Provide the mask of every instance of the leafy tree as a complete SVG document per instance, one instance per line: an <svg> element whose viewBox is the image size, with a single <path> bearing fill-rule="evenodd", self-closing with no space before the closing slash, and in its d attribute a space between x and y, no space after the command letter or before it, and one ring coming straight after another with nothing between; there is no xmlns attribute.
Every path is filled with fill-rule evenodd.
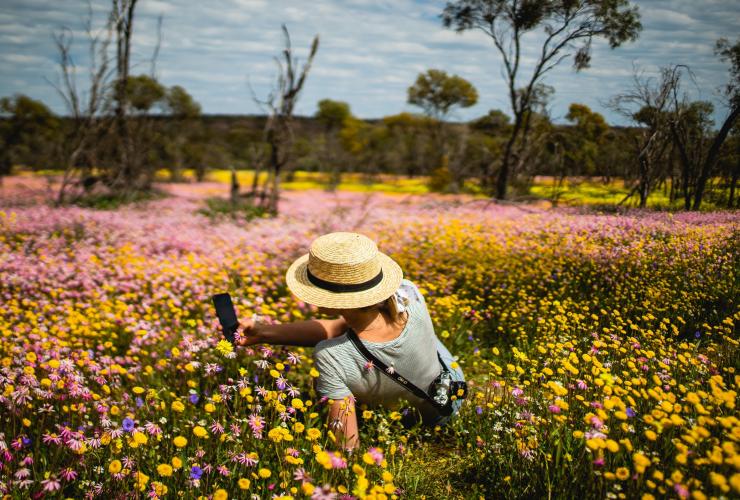
<svg viewBox="0 0 740 500"><path fill-rule="evenodd" d="M475 105L478 99L478 94L474 86L463 78L456 75L449 75L443 71L435 69L430 69L425 73L419 74L415 83L408 90L408 103L422 108L426 114L438 120L444 120L454 107L466 108Z"/></svg>
<svg viewBox="0 0 740 500"><path fill-rule="evenodd" d="M526 142L530 129L530 115L537 86L546 74L567 57L572 55L576 71L589 67L592 39L599 37L606 38L613 49L627 41L636 39L641 27L638 10L626 0L459 0L447 3L441 16L444 25L460 32L475 29L481 30L491 38L504 63L504 70L514 122L505 148L501 166L497 173L495 198L504 199L510 175L515 174L522 166L527 146ZM521 86L522 47L528 44L523 36L540 30L545 33L538 43L540 51L531 74Z"/></svg>
<svg viewBox="0 0 740 500"><path fill-rule="evenodd" d="M194 122L201 112L201 107L183 87L176 85L169 88L162 97L164 110L170 114L172 121L170 139L165 147L173 158L171 165L171 178L176 181L180 179L183 166L185 162L184 156L186 151L185 146L193 134ZM200 169L201 174L199 176L201 181L205 170Z"/></svg>
<svg viewBox="0 0 740 500"><path fill-rule="evenodd" d="M148 113L154 106L163 104L167 92L165 87L152 77L147 75L130 76L126 84L126 97L128 106L139 113Z"/></svg>
<svg viewBox="0 0 740 500"><path fill-rule="evenodd" d="M60 125L58 120L45 104L22 94L18 94L11 98L7 97L0 99L0 117L4 118L0 122L0 137L2 144L0 151L0 182L3 176L10 175L13 165L20 163L37 167L46 166L46 162L52 162L52 153L56 143Z"/></svg>
<svg viewBox="0 0 740 500"><path fill-rule="evenodd" d="M201 106L184 88L178 85L174 85L167 90L165 98L165 110L173 117L181 119L189 119L198 117L201 113Z"/></svg>
<svg viewBox="0 0 740 500"><path fill-rule="evenodd" d="M450 112L457 107L471 107L477 102L478 96L477 91L471 83L456 75L449 75L442 70L430 69L425 73L419 74L416 81L408 90L408 103L422 108L426 114L436 122L433 132L433 143L438 146L438 158L436 162L438 168L445 171L434 171L435 179L450 179L453 188L460 186L462 182L460 165L450 162L449 143L457 137L446 129L444 121ZM434 184L433 188L437 190L441 181Z"/></svg>
<svg viewBox="0 0 740 500"><path fill-rule="evenodd" d="M346 162L345 154L339 146L340 140L338 135L344 124L351 116L350 106L346 102L323 99L318 102L318 107L315 117L325 128L316 146L317 158L319 170L329 173L328 189L335 190L341 179L341 168L345 166Z"/></svg>
<svg viewBox="0 0 740 500"><path fill-rule="evenodd" d="M572 103L565 118L574 124L570 134L570 145L565 152L565 157L570 166L578 169L579 173L584 173L590 176L595 174L601 146L604 142L609 127L601 114L594 112L587 106L576 103Z"/></svg>
<svg viewBox="0 0 740 500"><path fill-rule="evenodd" d="M403 112L398 114L384 117L382 122L388 131L389 139L389 146L386 151L387 162L393 166L396 172L402 172L411 177L427 173L428 166L432 160L434 146L432 137L433 131L437 124L433 119L426 116Z"/></svg>
<svg viewBox="0 0 740 500"><path fill-rule="evenodd" d="M325 126L327 132L339 129L347 118L351 116L350 107L346 102L336 101L329 99L323 99L318 102L318 109L315 115L316 119Z"/></svg>
<svg viewBox="0 0 740 500"><path fill-rule="evenodd" d="M500 110L496 109L492 109L485 115L470 122L470 125L472 129L491 135L499 135L507 133L510 126L510 117Z"/></svg>

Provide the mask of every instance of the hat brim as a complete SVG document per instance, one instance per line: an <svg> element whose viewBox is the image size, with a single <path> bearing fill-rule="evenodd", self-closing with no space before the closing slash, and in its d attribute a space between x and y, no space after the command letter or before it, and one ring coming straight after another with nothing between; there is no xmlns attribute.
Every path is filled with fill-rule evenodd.
<svg viewBox="0 0 740 500"><path fill-rule="evenodd" d="M391 296L399 287L403 278L403 274L399 265L387 255L379 253L378 257L380 261L383 274L383 278L381 282L370 289L357 292L333 292L317 287L307 278L307 271L309 254L305 254L293 262L286 273L286 279L287 285L291 292L302 301L316 306L337 309L348 309L364 307L379 303Z"/></svg>

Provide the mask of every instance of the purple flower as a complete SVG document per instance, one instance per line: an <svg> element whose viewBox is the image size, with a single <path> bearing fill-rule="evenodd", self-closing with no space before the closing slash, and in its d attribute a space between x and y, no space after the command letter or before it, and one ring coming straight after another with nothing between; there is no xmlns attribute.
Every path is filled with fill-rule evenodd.
<svg viewBox="0 0 740 500"><path fill-rule="evenodd" d="M479 406L477 406L476 408L476 412L479 416L480 415L483 413L483 409Z"/></svg>
<svg viewBox="0 0 740 500"><path fill-rule="evenodd" d="M203 473L203 469L202 469L198 466L193 465L191 469L190 476L191 479L196 479L196 480L200 479Z"/></svg>
<svg viewBox="0 0 740 500"><path fill-rule="evenodd" d="M636 412L630 407L629 406L626 410L626 412L627 416L631 418L636 416Z"/></svg>
<svg viewBox="0 0 740 500"><path fill-rule="evenodd" d="M189 399L189 401L193 404L197 404L199 400L199 396L196 394L190 394Z"/></svg>
<svg viewBox="0 0 740 500"><path fill-rule="evenodd" d="M122 424L124 430L128 432L130 432L134 430L135 425L134 421L131 418L125 417Z"/></svg>

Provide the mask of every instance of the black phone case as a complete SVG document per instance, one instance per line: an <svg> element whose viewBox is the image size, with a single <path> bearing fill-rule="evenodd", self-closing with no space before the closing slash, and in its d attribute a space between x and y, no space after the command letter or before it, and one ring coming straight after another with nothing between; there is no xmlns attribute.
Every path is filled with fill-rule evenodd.
<svg viewBox="0 0 740 500"><path fill-rule="evenodd" d="M224 337L231 342L234 343L234 333L237 331L239 324L231 298L228 293L221 293L213 296L212 298L220 324L221 324Z"/></svg>

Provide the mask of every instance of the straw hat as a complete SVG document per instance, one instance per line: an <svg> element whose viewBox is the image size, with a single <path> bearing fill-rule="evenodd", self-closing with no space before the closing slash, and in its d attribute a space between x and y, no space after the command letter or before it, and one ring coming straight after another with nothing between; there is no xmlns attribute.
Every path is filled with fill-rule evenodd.
<svg viewBox="0 0 740 500"><path fill-rule="evenodd" d="M347 232L335 232L318 237L311 244L309 253L299 258L291 265L286 274L287 286L300 300L316 306L339 309L348 309L364 307L381 302L391 296L399 287L403 277L401 267L388 256L378 251L376 244L366 236L360 234Z"/></svg>

